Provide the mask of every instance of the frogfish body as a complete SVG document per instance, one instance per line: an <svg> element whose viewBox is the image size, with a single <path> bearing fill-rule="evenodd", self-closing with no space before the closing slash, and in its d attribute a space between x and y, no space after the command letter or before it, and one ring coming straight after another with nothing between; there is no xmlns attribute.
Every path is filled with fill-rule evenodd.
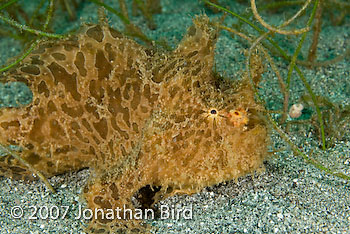
<svg viewBox="0 0 350 234"><path fill-rule="evenodd" d="M104 210L120 208L135 208L131 197L145 198L144 191L152 192L152 198L140 200L143 207L150 206L159 200L177 193L192 194L207 186L234 179L258 169L266 156L267 138L266 126L259 113L264 108L255 102L253 91L248 81L236 82L217 78L213 72L214 52L218 31L209 25L208 17L202 16L195 19L187 34L175 50L170 52L161 52L143 46L105 25L87 25L75 36L62 40L41 43L18 67L3 75L3 82L19 81L25 83L33 93L33 100L29 105L16 108L4 108L0 110L0 143L5 146L16 145L21 148L20 156L47 177L84 168L91 168L92 174L83 194L90 209L100 208ZM146 231L147 227L140 225L141 221L128 219L112 220L99 216L92 219L87 229L92 233L112 233L119 229ZM9 155L0 158L0 174L17 179L33 179L32 173L22 164Z"/></svg>

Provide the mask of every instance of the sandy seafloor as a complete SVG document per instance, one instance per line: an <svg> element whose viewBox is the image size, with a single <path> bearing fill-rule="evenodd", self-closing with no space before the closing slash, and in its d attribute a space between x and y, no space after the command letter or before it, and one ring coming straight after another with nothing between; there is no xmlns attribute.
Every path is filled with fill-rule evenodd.
<svg viewBox="0 0 350 234"><path fill-rule="evenodd" d="M336 177L328 175L307 163L300 157L294 154L278 135L271 130L271 150L279 151L271 156L265 163L265 171L255 175L251 175L206 189L198 194L172 197L160 203L181 208L193 206L193 218L189 220L180 219L150 220L154 233L350 233L350 183ZM79 195L89 176L89 169L50 178L50 181L58 191L52 195L41 182L26 183L5 178L0 178L0 233L22 234L33 233L83 233L84 220L75 220L79 204L84 204ZM205 12L202 4L196 1L188 1L162 0L163 13L154 16L158 27L153 31L145 29L146 34L155 39L166 38L173 46L177 44L190 24L192 16ZM314 92L327 97L333 102L345 105L350 105L350 57L331 66L312 69L302 69ZM313 151L313 157L329 167L350 175L350 146L349 137L344 137L336 142L334 146L323 152L319 148L319 143L310 128L300 127L298 131L289 132L294 142L306 152ZM229 33L221 33L216 50L216 69L224 75L233 79L240 79L244 66L244 50L248 46L238 39L230 37ZM319 60L329 59L343 53L350 44L350 17L346 18L343 25L334 27L326 20L330 18L324 17L324 29L321 34L318 55ZM75 28L82 22L97 22L96 5L85 1L78 10L78 22L68 22L63 13L55 17L55 27L58 33ZM269 109L281 109L281 96L276 78L267 65L260 90ZM0 84L0 105L4 106L28 100L29 91L19 84L6 85ZM30 206L42 207L71 206L64 219L45 219L29 220ZM6 60L21 52L20 44L12 39L0 38L0 61L3 65ZM291 94L291 103L296 102L306 92L302 84L294 73ZM264 16L270 22L277 24L296 9L290 8ZM276 36L277 43L291 52L296 42L293 36L286 37ZM11 216L11 209L15 206L21 206L24 211L24 217L16 219ZM247 6L228 1L235 12L243 12ZM110 24L117 28L121 26L120 21L115 17L108 14ZM134 17L133 21L142 27L146 27L143 17ZM285 78L287 66L282 62L279 66ZM234 21L229 15L225 21L226 26ZM211 18L222 16L206 10ZM302 52L300 58L305 58L308 53Z"/></svg>

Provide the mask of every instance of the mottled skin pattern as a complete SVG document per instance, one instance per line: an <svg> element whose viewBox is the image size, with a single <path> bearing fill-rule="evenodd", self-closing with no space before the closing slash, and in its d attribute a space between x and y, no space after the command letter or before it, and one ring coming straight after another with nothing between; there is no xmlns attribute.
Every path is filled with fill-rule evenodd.
<svg viewBox="0 0 350 234"><path fill-rule="evenodd" d="M212 72L217 31L210 27L207 17L198 17L175 52L161 53L142 46L106 26L93 25L84 27L76 37L60 41L43 43L16 69L5 75L7 81L21 81L26 83L33 93L33 102L26 107L2 109L0 115L0 142L4 145L16 144L22 147L22 157L45 175L50 176L87 167L93 168L92 177L84 190L84 196L90 208L99 208L134 207L131 198L136 195L140 198L142 207L148 206L162 198L178 193L190 194L199 191L204 187L237 178L260 167L266 154L266 129L259 115L260 106L254 102L254 96L248 82L234 83L217 79ZM100 217L91 221L88 230L93 233L112 233L119 228L136 231L146 231L136 220L105 220ZM11 157L1 157L0 174L18 179L31 179L30 172ZM156 189L149 201L145 201L147 186Z"/></svg>

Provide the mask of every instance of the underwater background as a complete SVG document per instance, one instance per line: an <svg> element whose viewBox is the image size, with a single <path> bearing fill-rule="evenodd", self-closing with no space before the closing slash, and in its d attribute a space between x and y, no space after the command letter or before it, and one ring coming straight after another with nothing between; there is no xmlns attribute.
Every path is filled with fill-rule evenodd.
<svg viewBox="0 0 350 234"><path fill-rule="evenodd" d="M206 189L199 193L191 196L173 196L159 203L173 207L192 207L194 217L190 220L181 219L151 220L147 221L153 228L154 233L350 233L350 181L332 175L328 175L293 152L288 144L270 127L270 147L271 155L265 163L265 171ZM85 220L74 219L80 204L85 204L80 195L89 176L90 170L81 170L48 179L58 192L51 194L41 181L27 183L0 177L0 233L84 233ZM131 16L132 22L141 28L146 35L154 40L165 40L171 48L175 48L196 15L206 14L214 21L221 22L223 13L207 6L202 1L168 0L161 0L162 13L152 15L157 28L150 30L143 16ZM342 134L335 139L331 146L323 151L316 128L309 124L294 124L289 117L291 127L288 132L295 144L310 156L327 167L350 176L349 112L345 112L341 119L333 118L336 127L334 131ZM346 56L341 60L328 66L320 66L309 68L299 66L315 94L324 97L339 108L350 105L350 59ZM334 25L331 15L337 15L342 12L336 7L325 9L318 45L317 60L322 61L329 60L345 53L350 46L350 16L346 13L341 23ZM216 45L215 70L225 77L238 80L244 75L248 43L226 31L222 31ZM80 1L76 10L76 20L70 20L63 7L53 17L52 27L56 33L61 34L78 28L83 22L98 23L97 5L90 1ZM259 89L259 93L263 99L268 110L281 110L283 106L283 99L278 80L270 67L267 63ZM22 83L0 84L0 107L13 106L31 101L31 93ZM0 33L0 63L2 68L9 59L23 52L22 42ZM31 206L41 207L70 206L69 210L64 219L43 219L31 220L29 216L32 210ZM272 25L279 25L299 9L300 5L262 11L261 15ZM297 74L293 72L290 89L290 105L301 102L301 97L307 94L302 82L298 78ZM297 36L273 35L274 40L291 55L299 43ZM252 15L249 16L249 1L215 1L239 14L245 14L253 21ZM302 60L307 59L312 37L311 32L301 49L298 59ZM111 13L107 13L109 24L116 29L125 27L120 19ZM288 64L276 55L275 60L283 78L287 78ZM29 12L36 8L40 1L17 1L19 5ZM299 120L309 120L315 114L312 105L306 106ZM24 209L24 217L16 219L11 216L11 207L20 206ZM238 24L237 18L227 15L222 24L229 27L233 24ZM299 25L305 25L312 7L297 21ZM248 35L256 35L253 29L246 27L241 30ZM118 1L104 1L111 6L119 10ZM266 4L271 4L275 1L257 1L258 9ZM338 127L335 121L348 120ZM6 24L1 21L0 28L6 29ZM329 114L339 109L331 108ZM130 10L131 1L127 1Z"/></svg>

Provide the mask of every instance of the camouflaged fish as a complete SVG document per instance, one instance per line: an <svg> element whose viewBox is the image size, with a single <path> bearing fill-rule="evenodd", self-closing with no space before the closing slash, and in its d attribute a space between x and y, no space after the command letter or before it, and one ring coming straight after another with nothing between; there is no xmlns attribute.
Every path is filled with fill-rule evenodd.
<svg viewBox="0 0 350 234"><path fill-rule="evenodd" d="M234 179L258 169L267 154L267 132L265 124L259 114L263 107L254 101L254 91L245 79L240 83L217 78L213 72L214 52L218 31L210 25L208 17L202 16L194 19L194 25L189 28L187 34L174 51L164 52L143 46L105 25L87 25L77 35L67 39L43 42L15 69L3 75L3 82L17 81L24 82L33 92L33 101L29 105L18 108L4 108L0 110L0 143L6 146L16 145L22 148L21 157L47 177L84 168L91 168L92 174L83 194L90 209L100 208L106 212L117 209L136 208L131 197L139 199L142 208L149 207L159 200L178 193L192 194L207 186ZM97 214L90 223L88 230L92 233L113 233L120 229L145 233L148 227L140 225L142 221L125 218L112 220ZM32 179L32 173L23 165L10 156L0 158L0 174L17 179Z"/></svg>

